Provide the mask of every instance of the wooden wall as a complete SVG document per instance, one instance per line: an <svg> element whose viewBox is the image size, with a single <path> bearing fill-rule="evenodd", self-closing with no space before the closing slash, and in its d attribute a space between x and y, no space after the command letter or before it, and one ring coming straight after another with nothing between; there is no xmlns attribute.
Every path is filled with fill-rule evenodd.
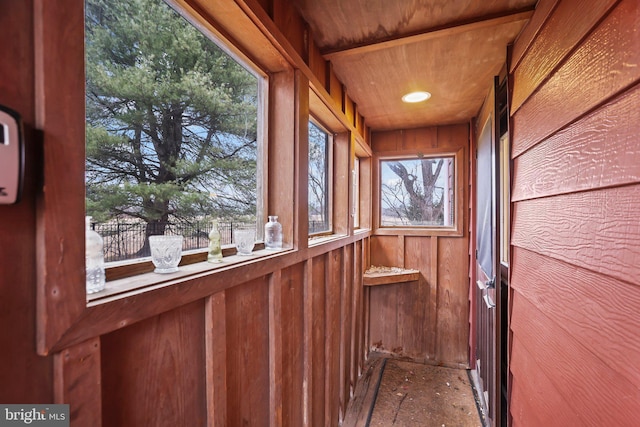
<svg viewBox="0 0 640 427"><path fill-rule="evenodd" d="M38 163L42 147L35 126L36 107L35 101L34 54L33 36L34 32L33 5L31 1L17 2L10 0L0 0L0 27L5 35L1 44L9 60L0 60L0 104L20 112L25 125L26 144L25 149L25 178L23 199L18 205L0 205L0 342L5 344L0 356L0 401L7 404L24 402L49 403L53 401L53 391L51 387L53 372L52 360L39 357L35 352L36 316L36 241L35 232L36 210L36 192L39 174ZM9 9L12 13L3 13Z"/></svg>
<svg viewBox="0 0 640 427"><path fill-rule="evenodd" d="M371 349L386 352L420 361L460 367L468 367L469 313L469 268L468 197L466 193L468 178L468 166L469 128L467 124L372 133L372 146L375 156L383 156L388 153L414 155L418 152L450 152L463 148L462 170L459 177L465 185L459 188L458 201L463 204L463 227L462 236L436 235L428 232L405 229L391 235L381 235L381 231L375 231L371 239L371 264L378 266L394 266L419 270L421 274L419 281L370 287L368 291L370 304L368 341ZM374 185L375 198L379 193L376 183Z"/></svg>
<svg viewBox="0 0 640 427"><path fill-rule="evenodd" d="M173 283L87 304L84 289L84 262L82 242L84 139L82 72L83 54L82 0L35 0L19 2L0 0L0 25L7 37L1 42L13 61L0 61L0 102L22 113L26 130L26 180L23 200L15 206L0 206L0 257L4 262L0 278L0 339L6 345L0 356L0 403L69 403L72 426L337 426L342 419L364 361L365 304L362 285L363 266L369 263L369 233L349 230L341 237L308 247L305 206L291 207L306 196L306 138L299 134L305 130L309 111L309 69L302 70L282 59L273 45L263 59L273 72L272 115L281 142L280 159L291 173L270 180L270 209L288 209L287 239L293 250L213 274L197 274ZM207 29L210 11L197 2L175 2L187 8L202 6L199 22ZM214 4L234 17L239 15L235 1ZM353 138L344 137L345 153L353 151ZM237 19L238 26L247 30L247 19ZM333 118L338 122L352 122L353 117ZM234 52L250 56L252 51Z"/></svg>
<svg viewBox="0 0 640 427"><path fill-rule="evenodd" d="M363 306L360 265L366 255L366 241L358 240L351 244L321 253L305 261L291 265L245 283L240 283L201 299L99 337L101 364L95 368L101 371L103 426L160 426L165 425L268 426L337 425L353 392L364 358L363 340L359 338L363 330Z"/></svg>
<svg viewBox="0 0 640 427"><path fill-rule="evenodd" d="M530 24L513 47L510 65L513 178L511 286L511 342L510 346L511 400L510 412L514 426L570 426L638 425L640 410L640 234L640 56L640 3L636 0L586 2L577 0L542 1Z"/></svg>

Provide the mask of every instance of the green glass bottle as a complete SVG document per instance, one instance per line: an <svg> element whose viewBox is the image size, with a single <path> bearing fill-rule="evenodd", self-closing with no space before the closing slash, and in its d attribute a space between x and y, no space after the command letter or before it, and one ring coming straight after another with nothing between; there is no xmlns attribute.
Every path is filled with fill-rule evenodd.
<svg viewBox="0 0 640 427"><path fill-rule="evenodd" d="M223 262L223 258L221 246L221 235L218 228L218 221L213 221L211 230L208 236L209 238L209 249L208 254L207 261L213 263L219 263Z"/></svg>

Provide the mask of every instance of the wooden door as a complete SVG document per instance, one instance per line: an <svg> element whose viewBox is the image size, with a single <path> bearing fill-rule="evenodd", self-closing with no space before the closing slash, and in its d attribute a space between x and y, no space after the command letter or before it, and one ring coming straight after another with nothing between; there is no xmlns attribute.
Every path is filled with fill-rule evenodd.
<svg viewBox="0 0 640 427"><path fill-rule="evenodd" d="M508 117L506 80L496 77L494 91L494 107L482 127L477 143L476 168L476 290L473 303L476 317L474 322L476 335L475 362L482 407L490 426L506 425L506 375L507 369L506 348L508 294L508 206L509 174L508 135L507 129Z"/></svg>

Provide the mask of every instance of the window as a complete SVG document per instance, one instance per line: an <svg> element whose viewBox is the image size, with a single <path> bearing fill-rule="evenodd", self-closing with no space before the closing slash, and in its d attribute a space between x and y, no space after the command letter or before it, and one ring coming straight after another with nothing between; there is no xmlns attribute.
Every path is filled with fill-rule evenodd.
<svg viewBox="0 0 640 427"><path fill-rule="evenodd" d="M354 228L360 228L360 160L357 156L354 159L354 165L352 183L352 193L353 197L352 204L352 208L353 224Z"/></svg>
<svg viewBox="0 0 640 427"><path fill-rule="evenodd" d="M324 129L312 122L309 122L309 179L308 198L309 220L309 234L314 234L323 233L331 231L331 196L330 192L331 172L330 164L331 152L331 137Z"/></svg>
<svg viewBox="0 0 640 427"><path fill-rule="evenodd" d="M184 236L183 249L206 248L212 220L219 221L224 243L231 243L231 228L239 223L253 225L260 237L262 218L258 215L262 201L257 190L261 164L258 116L261 78L231 57L161 0L87 0L85 6L86 70L86 212L94 221L94 228L104 237L106 261L149 256L148 236L159 234L180 234Z"/></svg>
<svg viewBox="0 0 640 427"><path fill-rule="evenodd" d="M379 223L381 227L454 227L456 218L455 197L455 171L456 155L451 155L433 157L405 158L381 159L380 164L380 202Z"/></svg>
<svg viewBox="0 0 640 427"><path fill-rule="evenodd" d="M510 237L510 152L508 132L500 138L500 260L505 265L509 265Z"/></svg>

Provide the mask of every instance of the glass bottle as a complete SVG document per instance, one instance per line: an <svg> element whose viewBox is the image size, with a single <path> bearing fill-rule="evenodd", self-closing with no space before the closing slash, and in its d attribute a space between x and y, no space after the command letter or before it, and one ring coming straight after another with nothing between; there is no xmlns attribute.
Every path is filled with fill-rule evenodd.
<svg viewBox="0 0 640 427"><path fill-rule="evenodd" d="M86 227L85 231L86 273L86 289L87 295L101 291L105 288L105 274L103 248L103 239L98 233L91 229L91 216L85 217Z"/></svg>
<svg viewBox="0 0 640 427"><path fill-rule="evenodd" d="M223 262L223 257L221 247L221 235L218 228L218 221L213 221L211 230L208 236L209 238L209 249L208 254L207 261L213 263L219 263Z"/></svg>
<svg viewBox="0 0 640 427"><path fill-rule="evenodd" d="M264 239L265 249L272 250L277 250L282 248L283 242L282 229L282 225L278 221L278 216L268 216L268 221L265 225L264 232Z"/></svg>

